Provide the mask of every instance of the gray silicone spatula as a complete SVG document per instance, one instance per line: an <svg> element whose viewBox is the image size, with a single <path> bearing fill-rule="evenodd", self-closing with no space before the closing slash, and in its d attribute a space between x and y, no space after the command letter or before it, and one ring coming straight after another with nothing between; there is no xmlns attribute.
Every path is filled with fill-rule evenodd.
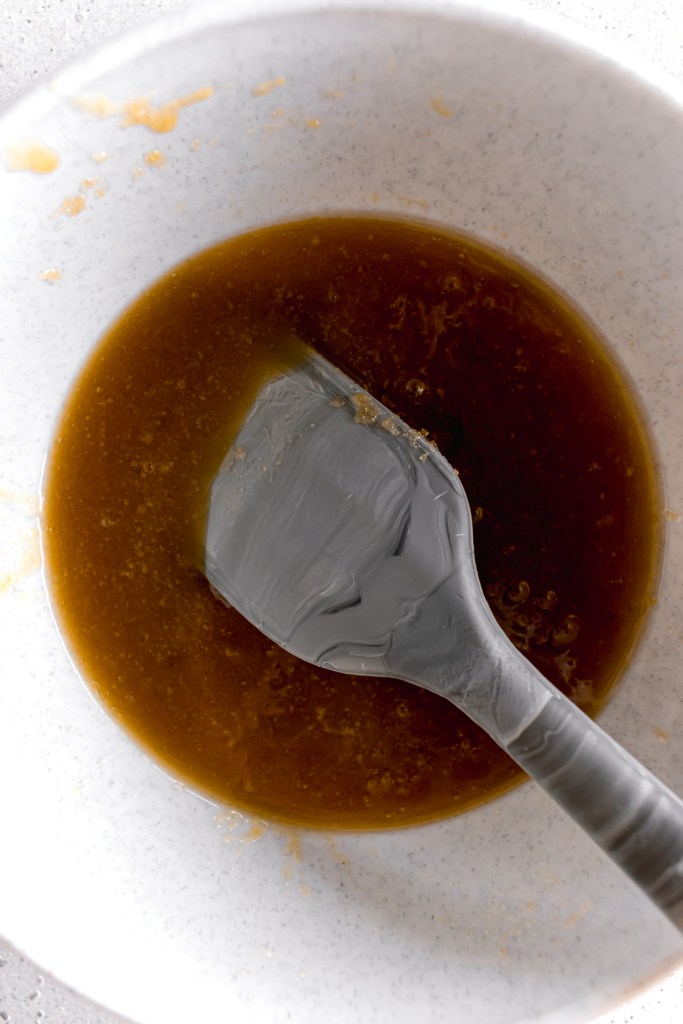
<svg viewBox="0 0 683 1024"><path fill-rule="evenodd" d="M683 929L683 802L548 682L509 642L489 610L476 573L469 505L456 472L432 446L319 355L308 349L294 369L277 370L261 387L212 485L206 537L206 575L213 586L227 601L277 643L310 663L342 672L400 678L442 695L470 716L585 830L679 927Z"/></svg>

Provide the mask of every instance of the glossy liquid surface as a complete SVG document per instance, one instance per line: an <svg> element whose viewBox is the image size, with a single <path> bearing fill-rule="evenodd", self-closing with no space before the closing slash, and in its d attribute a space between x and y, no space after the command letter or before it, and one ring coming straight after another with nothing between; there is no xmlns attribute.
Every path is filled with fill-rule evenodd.
<svg viewBox="0 0 683 1024"><path fill-rule="evenodd" d="M129 308L97 347L78 379L58 426L46 481L44 536L50 583L58 616L81 670L108 708L162 763L189 783L219 800L291 821L337 827L392 827L449 815L494 796L519 780L520 772L494 744L447 702L404 683L336 675L309 666L282 651L214 597L198 567L197 540L202 535L208 489L253 388L256 359L291 331L315 347L414 427L426 430L461 476L472 507L477 563L485 592L502 627L540 670L591 714L600 707L632 648L652 598L658 541L656 482L643 428L628 388L595 335L557 295L525 270L474 242L412 222L331 216L267 228L226 242L174 269Z"/></svg>

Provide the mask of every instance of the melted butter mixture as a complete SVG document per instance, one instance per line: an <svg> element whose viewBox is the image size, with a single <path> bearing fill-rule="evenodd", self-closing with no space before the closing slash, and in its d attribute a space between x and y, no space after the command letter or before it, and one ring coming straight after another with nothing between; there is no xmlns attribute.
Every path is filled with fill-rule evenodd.
<svg viewBox="0 0 683 1024"><path fill-rule="evenodd" d="M203 532L208 488L256 384L254 367L283 334L294 334L318 349L415 428L425 431L460 473L474 513L476 558L483 585L496 617L512 640L547 676L591 714L600 708L632 649L652 598L658 546L657 488L644 431L630 391L592 330L551 290L524 269L472 241L410 222L339 216L274 226L233 239L195 257L167 275L129 308L97 347L78 379L58 425L47 473L43 528L49 579L59 620L81 670L107 707L168 769L218 800L293 822L336 827L392 827L454 814L500 793L522 778L518 768L476 727L444 700L404 683L336 675L312 667L283 652L214 596L197 566L196 539Z"/></svg>

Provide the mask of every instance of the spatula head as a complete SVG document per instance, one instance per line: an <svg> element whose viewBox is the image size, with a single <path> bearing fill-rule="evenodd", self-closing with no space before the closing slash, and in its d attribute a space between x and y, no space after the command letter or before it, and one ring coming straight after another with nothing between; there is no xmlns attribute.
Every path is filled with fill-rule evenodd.
<svg viewBox="0 0 683 1024"><path fill-rule="evenodd" d="M206 538L206 575L217 592L272 639L306 661L347 672L393 674L385 661L398 628L416 615L419 605L472 559L470 511L457 475L432 445L315 352L310 349L295 367L276 369L258 393L212 485Z"/></svg>

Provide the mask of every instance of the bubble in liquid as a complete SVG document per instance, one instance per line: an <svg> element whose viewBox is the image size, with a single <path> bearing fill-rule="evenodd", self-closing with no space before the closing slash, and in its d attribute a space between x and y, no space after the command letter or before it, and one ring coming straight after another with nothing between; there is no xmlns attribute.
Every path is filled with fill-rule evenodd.
<svg viewBox="0 0 683 1024"><path fill-rule="evenodd" d="M555 666L561 677L566 684L570 684L578 663L576 658L568 651L564 651L554 659Z"/></svg>
<svg viewBox="0 0 683 1024"><path fill-rule="evenodd" d="M423 381L417 378L410 378L405 385L405 390L410 397L420 399L426 397L429 391L428 385Z"/></svg>
<svg viewBox="0 0 683 1024"><path fill-rule="evenodd" d="M558 621L553 627L551 631L552 640L555 644L562 645L572 643L578 635L580 625L580 621L578 616L574 614L568 614Z"/></svg>
<svg viewBox="0 0 683 1024"><path fill-rule="evenodd" d="M456 273L450 273L444 280L443 290L453 292L465 291L467 286L464 276Z"/></svg>
<svg viewBox="0 0 683 1024"><path fill-rule="evenodd" d="M505 591L502 597L502 603L508 607L515 607L525 603L528 599L530 594L530 588L529 583L525 580L520 580L509 586Z"/></svg>
<svg viewBox="0 0 683 1024"><path fill-rule="evenodd" d="M592 702L593 698L593 686L591 680L577 679L572 686L570 696L577 704L584 705Z"/></svg>

